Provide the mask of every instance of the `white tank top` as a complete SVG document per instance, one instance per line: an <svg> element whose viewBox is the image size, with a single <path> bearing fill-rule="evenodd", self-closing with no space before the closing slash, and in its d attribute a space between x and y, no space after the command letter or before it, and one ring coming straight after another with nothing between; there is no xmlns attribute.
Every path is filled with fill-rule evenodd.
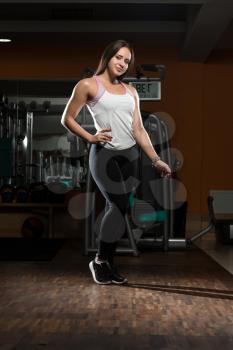
<svg viewBox="0 0 233 350"><path fill-rule="evenodd" d="M93 118L95 127L99 131L106 128L111 128L111 132L108 133L112 135L112 140L107 142L100 142L105 148L113 150L120 150L129 148L133 146L136 142L133 136L132 126L133 114L135 107L135 102L134 97L131 91L127 88L125 84L121 83L125 90L125 94L116 94L108 92L98 77L99 76L94 76L98 86L98 90L96 96L92 100L88 100L86 104Z"/></svg>

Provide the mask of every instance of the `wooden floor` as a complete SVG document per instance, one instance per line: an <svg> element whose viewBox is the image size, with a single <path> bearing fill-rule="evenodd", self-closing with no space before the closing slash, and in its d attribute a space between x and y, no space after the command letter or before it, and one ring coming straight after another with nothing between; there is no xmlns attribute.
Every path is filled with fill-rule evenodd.
<svg viewBox="0 0 233 350"><path fill-rule="evenodd" d="M82 255L80 241L68 241L58 253L52 261L37 262L29 261L0 261L0 350L33 350L37 349L54 350L103 350L108 348L112 350L150 349L167 350L187 350L191 349L206 350L233 349L233 277L200 250L161 252L144 252L140 257L126 256L117 257L119 270L127 276L129 281L128 285L122 286L111 285L99 286L94 283L88 269L90 258Z"/></svg>

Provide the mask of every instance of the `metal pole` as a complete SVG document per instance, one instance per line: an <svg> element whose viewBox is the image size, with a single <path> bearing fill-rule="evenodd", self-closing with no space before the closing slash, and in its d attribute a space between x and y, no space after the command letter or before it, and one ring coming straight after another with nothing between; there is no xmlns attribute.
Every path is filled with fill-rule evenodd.
<svg viewBox="0 0 233 350"><path fill-rule="evenodd" d="M171 179L167 179L168 185L169 202L169 206L170 228L170 237L173 237L174 218L174 191L172 177ZM168 143L169 137L167 126L163 121L161 121L164 131L166 143L166 152L165 150L166 156L166 160L170 168L172 169L171 155L169 147L169 141Z"/></svg>
<svg viewBox="0 0 233 350"><path fill-rule="evenodd" d="M32 180L32 151L33 147L32 145L33 139L32 141L33 133L33 113L31 112L27 112L26 125L26 141L24 142L27 142L26 147L26 183L30 183Z"/></svg>
<svg viewBox="0 0 233 350"><path fill-rule="evenodd" d="M170 218L170 214L167 208L170 208L169 198L168 193L169 193L168 188L168 179L163 178L162 181L162 186L163 200L164 210L165 210L169 213L168 218L168 219L164 221L164 250L167 251L169 246L168 241L170 237L170 223L169 225ZM155 119L157 123L158 127L158 133L159 143L161 146L161 157L164 158L165 156L163 145L163 140L162 133L161 122L159 118L155 115L154 114L150 114L149 117L151 117Z"/></svg>

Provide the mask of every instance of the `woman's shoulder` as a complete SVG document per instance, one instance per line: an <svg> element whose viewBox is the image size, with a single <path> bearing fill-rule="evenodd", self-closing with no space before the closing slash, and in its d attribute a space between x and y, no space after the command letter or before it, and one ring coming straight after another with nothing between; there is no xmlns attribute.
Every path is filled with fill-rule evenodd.
<svg viewBox="0 0 233 350"><path fill-rule="evenodd" d="M91 78L86 78L82 79L75 85L74 89L76 93L80 92L81 91L85 92L86 94L91 95L95 94L96 88L96 82L94 77L89 77Z"/></svg>
<svg viewBox="0 0 233 350"><path fill-rule="evenodd" d="M135 98L136 96L137 98L137 91L134 87L134 86L128 83L124 83L129 90Z"/></svg>
<svg viewBox="0 0 233 350"><path fill-rule="evenodd" d="M76 84L75 88L87 88L87 89L92 87L96 85L96 82L94 77L89 77L91 78L86 78L82 79Z"/></svg>

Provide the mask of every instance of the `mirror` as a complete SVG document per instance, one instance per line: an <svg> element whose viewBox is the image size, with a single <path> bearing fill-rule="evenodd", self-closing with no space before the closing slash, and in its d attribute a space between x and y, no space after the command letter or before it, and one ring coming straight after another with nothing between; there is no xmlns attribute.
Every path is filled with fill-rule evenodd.
<svg viewBox="0 0 233 350"><path fill-rule="evenodd" d="M45 182L51 186L58 182L62 182L61 191L83 186L86 180L88 146L86 142L67 131L61 124L61 117L65 106L76 82L74 81L10 81L2 80L0 83L1 101L0 118L0 126L1 140L4 141L1 148L5 145L7 139L12 150L12 154L6 167L6 158L2 159L1 164L5 164L1 169L6 168L10 169L9 173L0 172L1 180L2 183L10 183L17 186L37 182ZM78 123L84 126L89 127L89 131L94 133L94 126L92 117L85 106L79 114ZM6 154L6 148L1 154Z"/></svg>

